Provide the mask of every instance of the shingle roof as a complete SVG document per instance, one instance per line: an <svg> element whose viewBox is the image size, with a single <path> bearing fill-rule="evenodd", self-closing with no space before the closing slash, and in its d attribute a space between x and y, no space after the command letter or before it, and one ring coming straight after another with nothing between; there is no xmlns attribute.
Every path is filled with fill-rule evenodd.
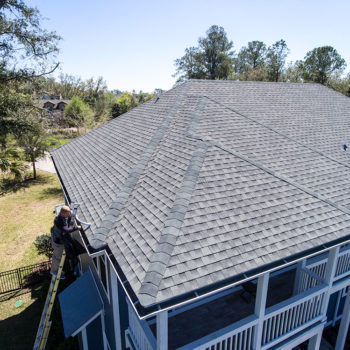
<svg viewBox="0 0 350 350"><path fill-rule="evenodd" d="M82 203L81 220L93 222L86 234L92 246L97 247L108 244L142 306L149 306L284 258L350 234L350 155L342 149L344 136L350 136L350 99L323 86L315 84L303 84L192 80L165 93L157 100L152 100L55 150L52 155L62 180L72 200Z"/></svg>

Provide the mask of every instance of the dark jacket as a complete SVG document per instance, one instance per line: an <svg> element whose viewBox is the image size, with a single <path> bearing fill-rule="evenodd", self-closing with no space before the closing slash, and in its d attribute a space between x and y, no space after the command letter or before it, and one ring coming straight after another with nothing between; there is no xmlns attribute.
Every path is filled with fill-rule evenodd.
<svg viewBox="0 0 350 350"><path fill-rule="evenodd" d="M73 227L70 227L71 221L71 217L65 218L64 218L59 214L55 217L54 222L54 226L52 238L54 242L58 244L62 244L63 236L72 232L77 228Z"/></svg>

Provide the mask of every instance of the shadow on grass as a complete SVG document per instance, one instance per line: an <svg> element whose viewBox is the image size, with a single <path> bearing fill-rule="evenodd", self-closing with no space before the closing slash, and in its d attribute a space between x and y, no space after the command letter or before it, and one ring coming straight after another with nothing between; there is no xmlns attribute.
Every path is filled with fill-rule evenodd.
<svg viewBox="0 0 350 350"><path fill-rule="evenodd" d="M20 313L14 316L12 316L0 322L0 328L1 350L7 350L13 349L20 350L30 349L33 347L35 339L46 297L50 281L46 279L46 281L31 288L31 297L36 300ZM56 299L51 316L52 324L47 345L47 349L60 349L75 350L79 349L76 337L65 339L58 300L58 297ZM66 284L61 282L59 288L59 292L68 286ZM13 303L15 302L15 297L19 297L20 293L12 293Z"/></svg>
<svg viewBox="0 0 350 350"><path fill-rule="evenodd" d="M48 177L40 175L39 174L35 180L29 176L25 178L25 179L21 181L15 180L12 178L8 178L4 177L0 178L0 195L6 194L9 193L15 193L21 190L29 188L30 186L42 184L46 184L50 183L51 179Z"/></svg>
<svg viewBox="0 0 350 350"><path fill-rule="evenodd" d="M58 195L62 195L63 197L62 189L58 187L49 187L51 188L47 188L42 191L39 198L42 199L52 196L53 197L57 197Z"/></svg>

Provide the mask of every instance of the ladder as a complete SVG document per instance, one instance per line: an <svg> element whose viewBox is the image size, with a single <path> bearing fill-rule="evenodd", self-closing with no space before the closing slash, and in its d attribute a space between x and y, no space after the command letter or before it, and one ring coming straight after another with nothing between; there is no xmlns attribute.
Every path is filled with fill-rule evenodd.
<svg viewBox="0 0 350 350"><path fill-rule="evenodd" d="M62 256L59 265L58 271L56 276L52 276L49 289L44 307L36 336L34 345L33 350L43 350L45 349L52 321L50 319L52 310L57 292L58 287L64 264L66 256L65 250L63 248ZM71 202L70 205L72 219L75 223L77 219L77 212L80 206L80 203ZM61 208L65 204L60 204L55 206L55 212L57 216ZM92 224L79 221L80 225L85 225L87 228Z"/></svg>
<svg viewBox="0 0 350 350"><path fill-rule="evenodd" d="M50 319L52 310L57 292L60 279L63 268L64 262L65 262L66 254L65 250L63 250L57 274L56 276L52 276L49 289L42 314L34 344L33 350L43 350L45 349L52 321Z"/></svg>

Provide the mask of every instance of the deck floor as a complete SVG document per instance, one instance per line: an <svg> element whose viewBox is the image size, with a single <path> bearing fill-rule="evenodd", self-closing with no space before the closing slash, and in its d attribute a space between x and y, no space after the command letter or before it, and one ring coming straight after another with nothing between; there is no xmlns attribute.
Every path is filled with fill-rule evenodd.
<svg viewBox="0 0 350 350"><path fill-rule="evenodd" d="M191 309L176 315L169 318L168 325L168 333L169 349L176 349L192 342L242 319L254 313L254 306L255 298L249 300L249 296L241 296L242 291L237 291ZM292 292L294 280L294 271L290 271L270 279L267 300L267 307L274 305L292 296ZM156 335L156 326L154 323L151 327L152 332Z"/></svg>

